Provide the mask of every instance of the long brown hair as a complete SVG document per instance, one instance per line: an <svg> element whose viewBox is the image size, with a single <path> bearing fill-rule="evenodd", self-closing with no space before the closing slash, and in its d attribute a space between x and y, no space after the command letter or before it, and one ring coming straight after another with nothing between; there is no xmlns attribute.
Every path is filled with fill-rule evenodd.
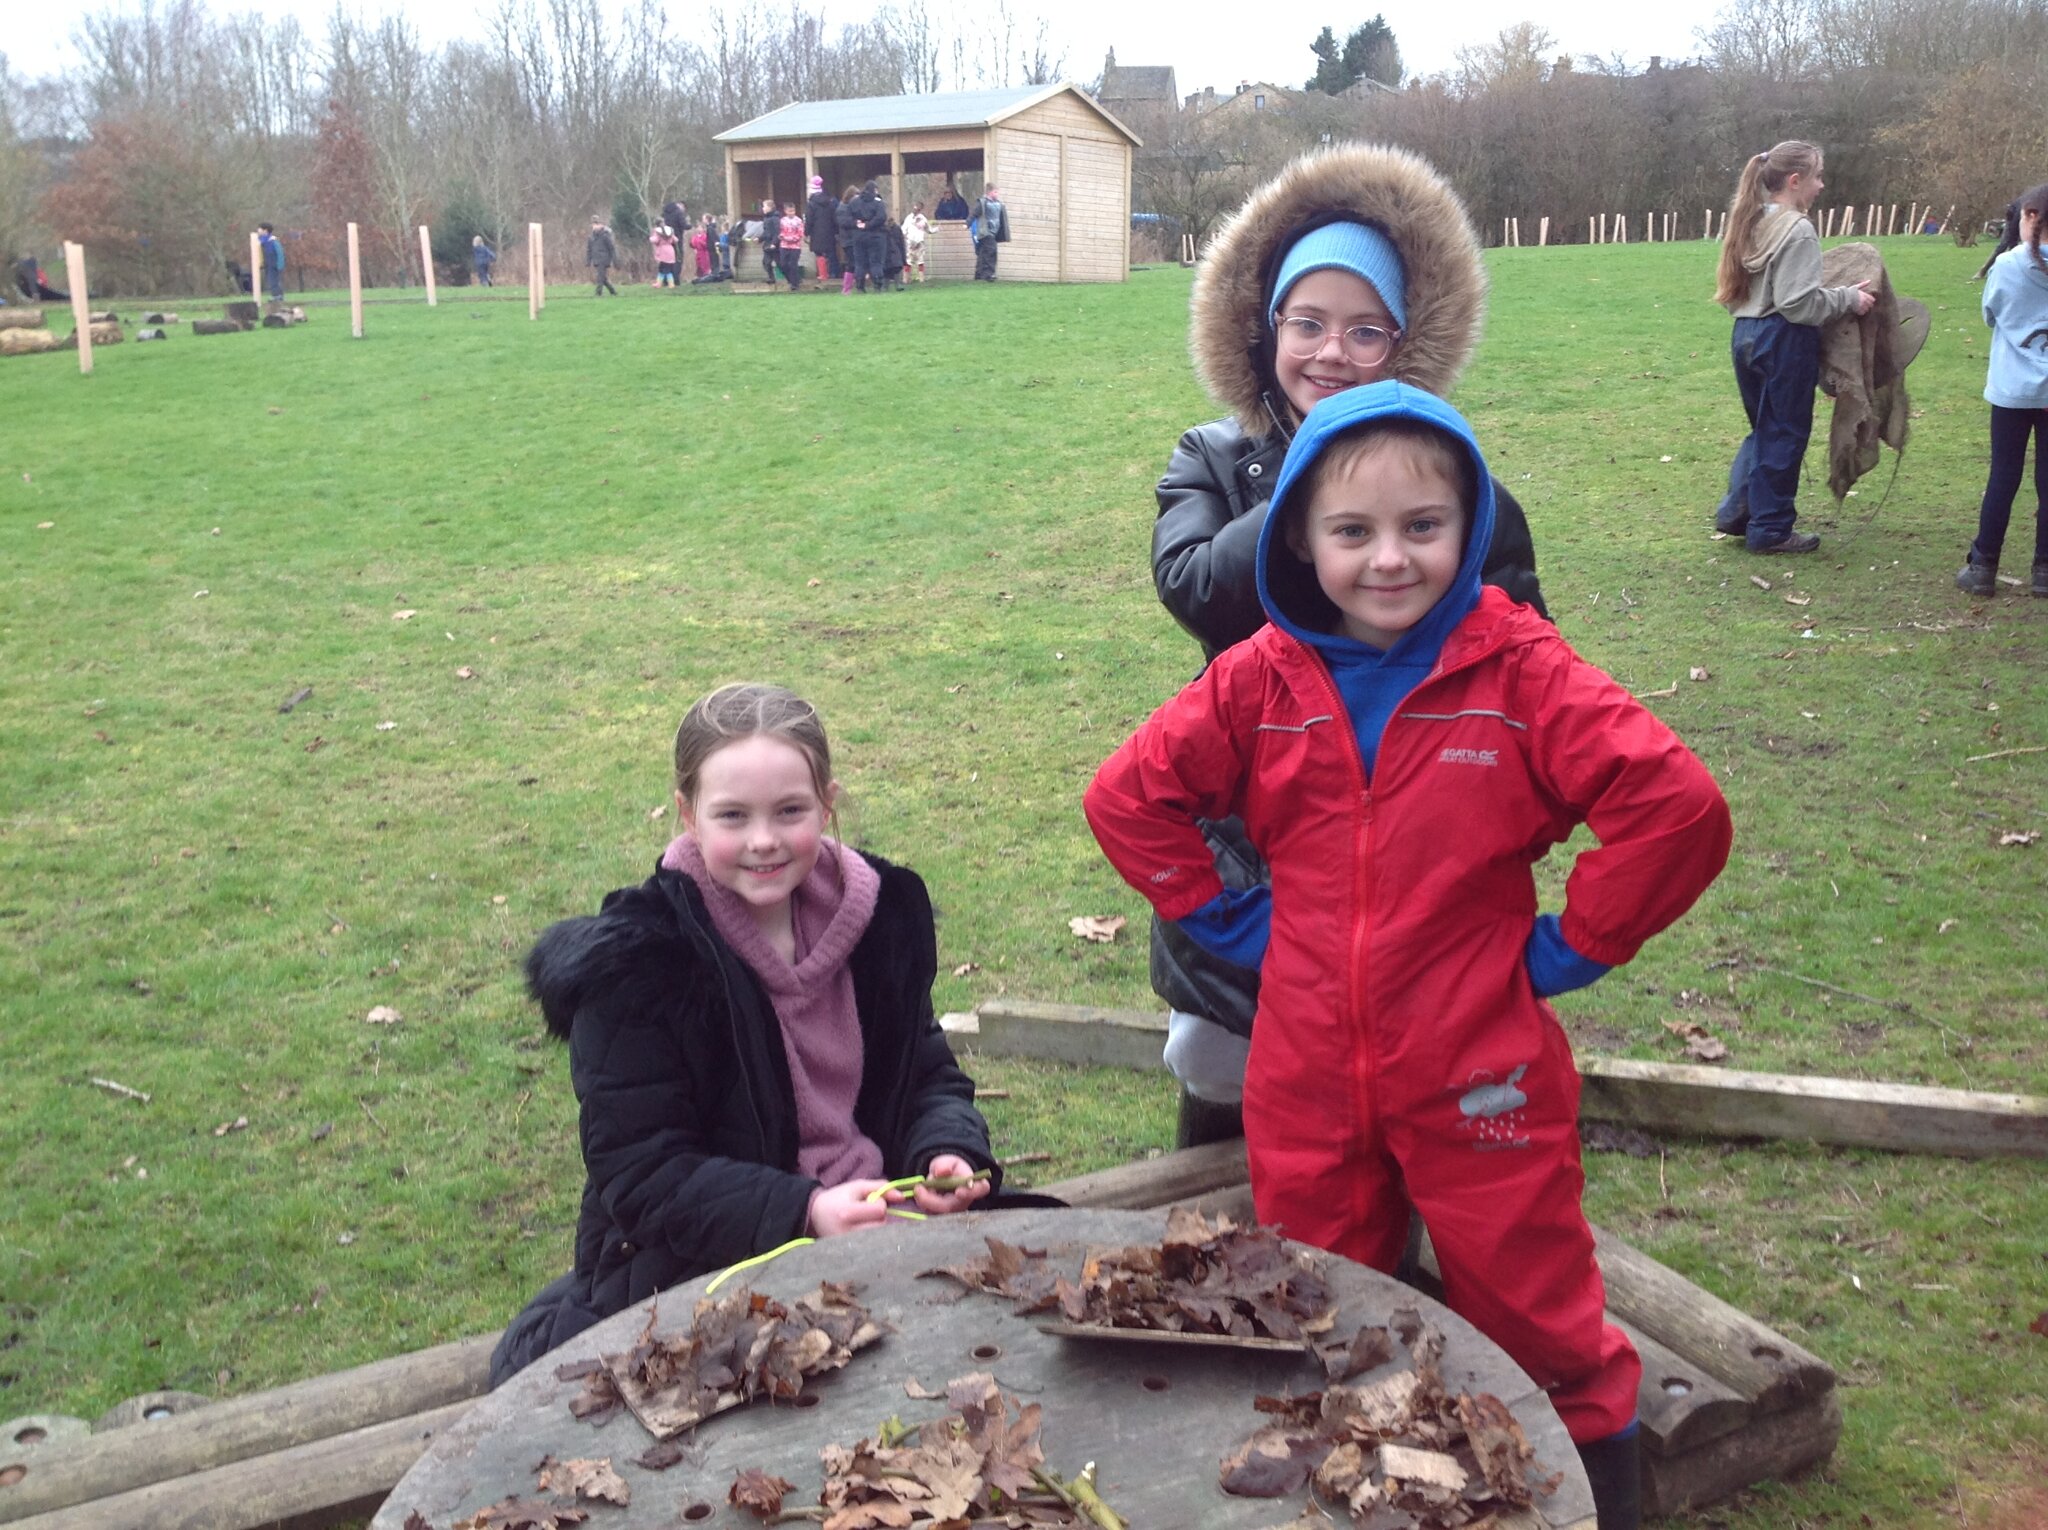
<svg viewBox="0 0 2048 1530"><path fill-rule="evenodd" d="M1751 274L1744 263L1751 237L1761 219L1765 202L1782 190L1793 173L1810 177L1820 171L1823 151L1806 141L1787 140L1749 159L1744 166L1728 212L1717 273L1715 302L1728 307L1740 305L1749 297Z"/></svg>
<svg viewBox="0 0 2048 1530"><path fill-rule="evenodd" d="M2048 182L2031 188L2018 199L2017 208L2021 214L2031 211L2037 216L2030 236L2023 241L2029 249L2032 261L2038 269L2048 274L2048 262L2043 262L2042 245L2044 226L2048 226Z"/></svg>
<svg viewBox="0 0 2048 1530"><path fill-rule="evenodd" d="M796 749L807 760L815 792L830 812L832 773L829 744L815 707L785 688L761 683L734 683L722 686L692 705L683 718L674 739L674 787L686 803L696 803L704 762L721 747L759 735L770 736Z"/></svg>

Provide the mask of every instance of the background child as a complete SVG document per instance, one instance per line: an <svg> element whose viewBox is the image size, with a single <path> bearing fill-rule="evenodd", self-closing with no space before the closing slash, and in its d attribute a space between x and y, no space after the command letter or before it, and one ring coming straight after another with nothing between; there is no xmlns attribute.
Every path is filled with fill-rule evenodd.
<svg viewBox="0 0 2048 1530"><path fill-rule="evenodd" d="M591 229L586 242L586 263L592 267L594 274L594 296L601 296L608 292L617 296L617 288L610 282L609 269L616 263L617 249L613 233L599 215L591 218Z"/></svg>
<svg viewBox="0 0 2048 1530"><path fill-rule="evenodd" d="M649 238L657 265L657 273L654 284L658 287L676 288L678 275L678 251L676 231L665 223L659 223L650 233Z"/></svg>
<svg viewBox="0 0 2048 1530"><path fill-rule="evenodd" d="M1205 663L1266 622L1254 576L1254 553L1288 441L1316 401L1336 390L1389 377L1447 396L1473 351L1484 316L1486 283L1477 236L1455 191L1427 162L1403 149L1350 145L1300 157L1251 195L1205 250L1191 301L1191 347L1200 381L1229 415L1183 433L1158 484L1151 562L1159 599L1201 646ZM1177 1140L1182 1146L1233 1134L1258 989L1258 973L1215 957L1155 919L1151 955L1152 985L1169 1007L1168 1067L1184 1088ZM1496 480L1497 525L1483 567L1484 581L1543 611L1530 531L1519 502ZM1237 823L1228 820L1207 825L1218 870L1232 888L1261 885L1265 871ZM1384 340L1347 331L1381 330Z"/></svg>
<svg viewBox="0 0 2048 1530"><path fill-rule="evenodd" d="M823 728L812 706L778 686L728 685L691 706L675 736L675 795L682 829L647 882L608 894L598 914L551 926L526 960L526 977L551 1032L568 1041L587 1177L571 1272L548 1285L508 1327L491 1360L493 1386L576 1333L654 1293L806 1235L829 1237L881 1224L901 1191L870 1199L891 1177L992 1174L945 1194L920 1185L911 1198L924 1213L958 1212L988 1194L1000 1178L970 1080L956 1065L930 1006L937 945L929 896L916 874L828 838L839 793Z"/></svg>
<svg viewBox="0 0 2048 1530"><path fill-rule="evenodd" d="M496 257L495 252L481 234L473 234L472 245L472 257L476 284L483 287L493 287L492 270Z"/></svg>
<svg viewBox="0 0 2048 1530"><path fill-rule="evenodd" d="M2048 183L2025 192L2016 204L2017 245L1992 262L1982 299L1982 313L1992 333L1984 397L1991 406L1991 466L1981 506L1978 534L1955 581L1966 593L1984 598L1996 594L1997 570L2013 504L2023 475L2029 436L2034 438L2037 507L2030 594L2048 599L2048 263L2041 254L2043 223L2048 220Z"/></svg>
<svg viewBox="0 0 2048 1530"><path fill-rule="evenodd" d="M1813 552L1819 547L1819 536L1796 531L1794 501L1811 428L1820 361L1820 326L1839 313L1866 313L1876 300L1865 284L1823 289L1818 237L1807 214L1823 188L1821 150L1804 141L1785 141L1747 161L1730 207L1718 270L1715 298L1735 319L1730 351L1749 430L1731 465L1728 492L1716 512L1715 528L1728 535L1745 534L1748 551L1761 554Z"/></svg>
<svg viewBox="0 0 2048 1530"><path fill-rule="evenodd" d="M1586 1462L1603 1530L1639 1522L1635 1410L1641 1368L1625 1336L1604 1322L1604 1290L1580 1200L1576 1065L1544 997L1592 982L1684 912L1724 865L1731 837L1727 807L1705 767L1625 689L1577 657L1542 617L1480 581L1496 505L1491 480L1465 420L1432 395L1386 381L1339 393L1313 408L1289 449L1256 550L1259 591L1272 624L1220 657L1105 762L1084 798L1090 826L1122 876L1207 949L1264 973L1242 1105L1256 1215L1294 1237L1389 1271L1406 1243L1411 1202L1431 1232L1448 1304L1498 1343L1548 1392ZM1200 825L1238 814L1273 872L1271 892L1225 890ZM1599 840L1574 863L1562 917L1538 915L1532 864L1583 821Z"/></svg>
<svg viewBox="0 0 2048 1530"><path fill-rule="evenodd" d="M805 220L797 214L793 203L784 203L778 224L779 268L792 291L800 290L802 275L802 256L805 233Z"/></svg>
<svg viewBox="0 0 2048 1530"><path fill-rule="evenodd" d="M914 271L916 280L922 284L926 278L926 246L929 234L929 221L924 212L922 201L914 201L911 209L902 222L901 229L904 245L904 263L907 271Z"/></svg>

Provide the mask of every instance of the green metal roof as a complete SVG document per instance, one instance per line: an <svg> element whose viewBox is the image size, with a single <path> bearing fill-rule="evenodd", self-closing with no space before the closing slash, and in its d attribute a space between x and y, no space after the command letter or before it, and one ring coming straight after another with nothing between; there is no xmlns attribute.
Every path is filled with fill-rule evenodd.
<svg viewBox="0 0 2048 1530"><path fill-rule="evenodd" d="M1067 83L1003 89L794 103L714 135L717 143L739 143L788 138L802 138L988 126L1039 102L1070 90L1135 143L1137 136L1083 92Z"/></svg>

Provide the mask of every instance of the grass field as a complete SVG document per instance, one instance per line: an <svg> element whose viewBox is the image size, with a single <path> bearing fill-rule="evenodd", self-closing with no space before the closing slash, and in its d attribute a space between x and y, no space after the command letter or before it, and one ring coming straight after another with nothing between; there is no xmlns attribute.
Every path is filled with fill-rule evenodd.
<svg viewBox="0 0 2048 1530"><path fill-rule="evenodd" d="M997 995L1150 1005L1140 902L1099 859L1076 807L1092 768L1197 662L1149 584L1150 488L1178 431L1211 415L1185 359L1186 273L1152 269L1115 288L948 287L866 299L558 289L538 324L519 300L373 304L359 343L341 305L301 329L103 349L88 380L66 354L0 362L0 1048L9 1081L0 1145L12 1178L0 1218L0 1414L97 1412L150 1387L239 1393L498 1326L567 1260L580 1180L566 1063L519 990L517 962L538 930L646 872L669 833L667 744L683 705L726 678L776 678L814 697L831 727L858 840L923 872L940 911L942 1009ZM1581 1050L1677 1059L1676 1019L1706 1023L1740 1067L2048 1094L2047 844L2001 845L2047 823L2048 601L1970 602L1953 590L1987 461L1974 251L1903 238L1885 244L1896 282L1936 310L1912 383L1915 440L1838 510L1812 480L1801 519L1826 539L1818 558L1762 561L1707 533L1741 421L1702 244L1495 251L1490 332L1457 398L1532 521L1551 611L1579 650L1651 701L1718 773L1737 815L1735 860L1699 908L1630 967L1559 1006ZM1592 1216L1832 1361L1846 1378L1847 1435L1830 1470L1702 1516L1725 1527L2041 1525L2048 1456L2047 1207L2040 1166L1673 1140L1655 1158L1588 1157ZM1018 1173L1049 1180L1165 1146L1173 1109L1163 1078L980 1060L1000 1152L1054 1154ZM1073 939L1078 913L1130 915L1115 945ZM2022 492L2005 564L2025 576L2032 502Z"/></svg>

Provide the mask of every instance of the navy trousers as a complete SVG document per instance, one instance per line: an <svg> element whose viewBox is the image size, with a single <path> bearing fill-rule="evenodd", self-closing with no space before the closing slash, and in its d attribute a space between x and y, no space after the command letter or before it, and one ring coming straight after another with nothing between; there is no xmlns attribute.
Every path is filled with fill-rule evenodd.
<svg viewBox="0 0 2048 1530"><path fill-rule="evenodd" d="M1981 506L1978 533L1970 553L1971 563L1993 565L1999 563L2013 505L2023 478L2029 436L2035 441L2035 483L2037 502L2033 559L2037 563L2048 562L2048 409L2019 410L1993 405L1990 409L1991 468Z"/></svg>
<svg viewBox="0 0 2048 1530"><path fill-rule="evenodd" d="M1739 391L1751 429L1731 465L1728 492L1716 513L1716 527L1730 533L1746 532L1747 545L1755 550L1773 545L1793 530L1800 473L1813 422L1814 397L1819 378L1820 328L1792 323L1779 315L1736 319L1730 348Z"/></svg>

